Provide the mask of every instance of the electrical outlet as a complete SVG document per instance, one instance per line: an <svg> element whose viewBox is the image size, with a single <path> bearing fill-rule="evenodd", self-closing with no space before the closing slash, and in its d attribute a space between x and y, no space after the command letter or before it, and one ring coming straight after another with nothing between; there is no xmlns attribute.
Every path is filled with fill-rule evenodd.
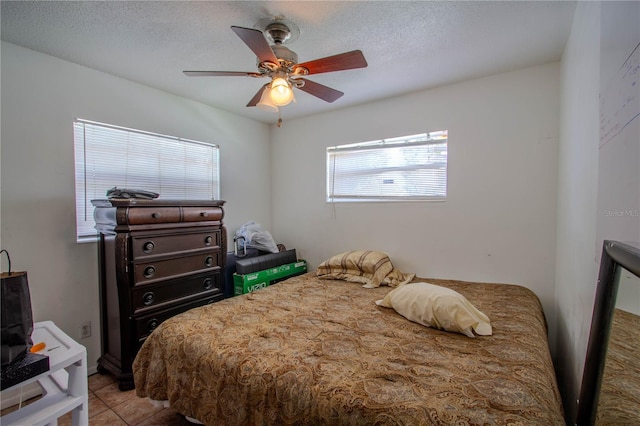
<svg viewBox="0 0 640 426"><path fill-rule="evenodd" d="M80 325L80 338L87 338L91 336L91 323L90 321L84 323Z"/></svg>

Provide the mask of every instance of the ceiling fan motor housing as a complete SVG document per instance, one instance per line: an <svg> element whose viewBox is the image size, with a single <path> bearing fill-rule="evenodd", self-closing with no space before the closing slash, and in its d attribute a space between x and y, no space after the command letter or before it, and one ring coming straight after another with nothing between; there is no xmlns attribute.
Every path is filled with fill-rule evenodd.
<svg viewBox="0 0 640 426"><path fill-rule="evenodd" d="M293 51L286 47L282 45L273 45L271 47L275 54L278 59L287 61L293 64L297 64L298 60L298 55Z"/></svg>

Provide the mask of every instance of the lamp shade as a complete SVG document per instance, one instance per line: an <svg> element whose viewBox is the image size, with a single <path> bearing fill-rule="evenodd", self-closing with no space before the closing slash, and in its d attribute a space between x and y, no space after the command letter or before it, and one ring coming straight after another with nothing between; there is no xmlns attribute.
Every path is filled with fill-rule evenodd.
<svg viewBox="0 0 640 426"><path fill-rule="evenodd" d="M256 105L259 109L266 111L275 112L279 112L278 106L275 105L271 100L269 87L266 87L263 91L261 97L259 101Z"/></svg>
<svg viewBox="0 0 640 426"><path fill-rule="evenodd" d="M294 98L293 90L291 86L284 78L279 77L274 79L271 84L271 88L269 91L270 98L274 105L279 106L284 106L289 104Z"/></svg>

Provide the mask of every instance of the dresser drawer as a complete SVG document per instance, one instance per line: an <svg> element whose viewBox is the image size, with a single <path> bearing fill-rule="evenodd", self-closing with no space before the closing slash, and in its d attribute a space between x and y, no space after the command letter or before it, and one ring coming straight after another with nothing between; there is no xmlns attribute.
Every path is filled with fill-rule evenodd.
<svg viewBox="0 0 640 426"><path fill-rule="evenodd" d="M168 279L182 277L193 274L207 272L211 272L221 269L222 261L221 250L207 252L174 258L167 258L160 260L146 262L142 262L134 264L134 286L152 283Z"/></svg>
<svg viewBox="0 0 640 426"><path fill-rule="evenodd" d="M165 207L155 206L153 207L131 207L116 211L118 223L126 223L132 225L148 224L171 223L179 223L181 219L180 207ZM127 216L122 219L119 215L123 213Z"/></svg>
<svg viewBox="0 0 640 426"><path fill-rule="evenodd" d="M160 283L146 286L138 286L133 289L132 294L132 307L135 315L139 315L149 310L156 310L160 308L164 305L185 302L196 297L200 297L213 296L221 292L221 273L216 273L196 276L183 279L164 281Z"/></svg>
<svg viewBox="0 0 640 426"><path fill-rule="evenodd" d="M137 236L132 238L133 260L145 257L186 251L191 250L209 248L215 249L220 247L221 241L221 230L218 229L205 232L187 234L165 235Z"/></svg>
<svg viewBox="0 0 640 426"><path fill-rule="evenodd" d="M190 309L200 306L216 302L223 299L223 294L220 293L213 296L200 299L187 303L179 305L169 309L151 314L141 316L134 320L137 340L140 343L161 323L167 319L180 313L185 312Z"/></svg>
<svg viewBox="0 0 640 426"><path fill-rule="evenodd" d="M211 221L221 221L223 217L223 211L221 207L206 207L183 207L183 221L186 222Z"/></svg>

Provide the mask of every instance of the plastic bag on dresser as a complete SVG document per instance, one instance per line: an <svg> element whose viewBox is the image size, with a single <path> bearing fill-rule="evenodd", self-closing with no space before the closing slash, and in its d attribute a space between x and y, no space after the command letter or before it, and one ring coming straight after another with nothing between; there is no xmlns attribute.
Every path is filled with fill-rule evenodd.
<svg viewBox="0 0 640 426"><path fill-rule="evenodd" d="M277 245L268 231L263 228L260 224L251 221L242 225L236 232L236 237L243 237L238 240L240 245L246 244L248 247L273 253L279 252Z"/></svg>

